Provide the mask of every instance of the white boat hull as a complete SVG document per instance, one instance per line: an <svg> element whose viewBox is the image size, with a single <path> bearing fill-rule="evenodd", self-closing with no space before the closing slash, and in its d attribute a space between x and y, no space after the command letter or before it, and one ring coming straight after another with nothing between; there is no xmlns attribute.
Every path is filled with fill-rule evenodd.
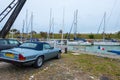
<svg viewBox="0 0 120 80"><path fill-rule="evenodd" d="M69 41L68 40L67 45L93 45L89 42L86 42L76 41Z"/></svg>
<svg viewBox="0 0 120 80"><path fill-rule="evenodd" d="M94 42L93 45L120 45L120 43L118 42Z"/></svg>

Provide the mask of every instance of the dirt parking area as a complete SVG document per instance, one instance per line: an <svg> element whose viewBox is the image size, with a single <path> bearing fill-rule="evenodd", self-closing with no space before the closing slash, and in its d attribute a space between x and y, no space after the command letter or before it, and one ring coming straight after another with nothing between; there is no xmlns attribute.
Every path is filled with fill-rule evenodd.
<svg viewBox="0 0 120 80"><path fill-rule="evenodd" d="M120 80L120 67L119 69L120 64L120 60L118 59L106 58L93 55L84 54L76 55L71 54L67 53L69 54L62 54L62 58L60 59L52 59L45 62L41 68L36 69L31 66L28 66L18 67L8 63L2 62L0 62L0 80Z"/></svg>
<svg viewBox="0 0 120 80"><path fill-rule="evenodd" d="M38 69L34 69L34 68L30 66L18 67L15 66L11 64L3 62L0 62L0 80L95 80L95 78L94 78L81 70L79 67L78 69L74 62L71 61L73 60L66 57L61 56L63 57L62 58L57 60L56 59L52 59L48 61L46 61L42 67Z"/></svg>

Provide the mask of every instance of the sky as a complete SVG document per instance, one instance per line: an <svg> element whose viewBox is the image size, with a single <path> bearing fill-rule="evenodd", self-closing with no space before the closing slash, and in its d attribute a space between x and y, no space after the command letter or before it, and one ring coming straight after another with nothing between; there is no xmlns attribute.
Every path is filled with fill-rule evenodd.
<svg viewBox="0 0 120 80"><path fill-rule="evenodd" d="M54 19L54 31L52 26L51 32L57 33L62 29L64 33L65 33L69 32L74 19L74 11L77 10L78 10L77 25L77 33L97 33L100 24L105 12L106 12L106 21L105 32L108 33L113 33L119 31L120 31L120 0L27 0L24 6L16 20L12 27L13 28L15 28L21 31L22 32L23 25L23 21L27 22L27 25L25 23L25 25L24 32L28 31L29 32L31 31L30 24L30 19L32 12L33 14L33 30L39 33L39 32L43 31L45 32L49 32L50 16L50 9L52 9L51 16L52 19ZM0 14L8 5L13 0L0 0ZM9 14L6 19L0 23L0 27L1 29L4 25L9 16ZM102 23L99 33L102 33L103 31L104 23ZM63 24L63 12L64 14L64 27ZM75 30L72 30L72 34L74 31ZM27 13L27 17L26 19L26 15ZM64 13L63 11L64 9ZM27 26L27 28L25 27Z"/></svg>

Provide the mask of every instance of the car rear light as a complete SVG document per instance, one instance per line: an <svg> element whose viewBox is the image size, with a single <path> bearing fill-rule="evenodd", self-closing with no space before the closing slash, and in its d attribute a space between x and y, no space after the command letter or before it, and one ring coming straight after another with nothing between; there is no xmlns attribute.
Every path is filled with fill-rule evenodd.
<svg viewBox="0 0 120 80"><path fill-rule="evenodd" d="M25 60L26 58L21 54L19 54L19 60Z"/></svg>

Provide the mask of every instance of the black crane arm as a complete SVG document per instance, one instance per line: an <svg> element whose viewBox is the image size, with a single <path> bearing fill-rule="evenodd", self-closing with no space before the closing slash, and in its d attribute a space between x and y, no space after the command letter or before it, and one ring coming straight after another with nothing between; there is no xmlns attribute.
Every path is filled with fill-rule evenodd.
<svg viewBox="0 0 120 80"><path fill-rule="evenodd" d="M5 38L7 34L12 26L17 17L20 12L26 1L27 0L18 0L18 4L17 2L16 6L14 10L7 21L4 26L0 32L0 36L1 38Z"/></svg>
<svg viewBox="0 0 120 80"><path fill-rule="evenodd" d="M18 0L14 0L0 13L0 22L8 15L17 4L18 2Z"/></svg>

